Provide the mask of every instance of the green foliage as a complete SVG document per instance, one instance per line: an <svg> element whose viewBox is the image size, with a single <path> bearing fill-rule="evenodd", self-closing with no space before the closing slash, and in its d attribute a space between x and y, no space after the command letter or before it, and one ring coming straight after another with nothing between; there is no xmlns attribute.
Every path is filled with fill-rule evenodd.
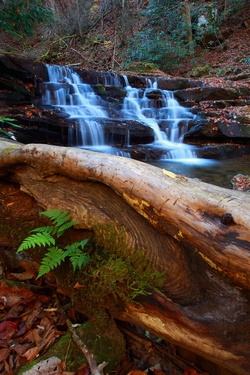
<svg viewBox="0 0 250 375"><path fill-rule="evenodd" d="M244 58L242 62L245 64L250 64L250 57L245 57L247 58Z"/></svg>
<svg viewBox="0 0 250 375"><path fill-rule="evenodd" d="M228 0L228 4L227 8L223 11L224 18L235 20L236 20L239 22L241 22L242 13L249 8L249 0Z"/></svg>
<svg viewBox="0 0 250 375"><path fill-rule="evenodd" d="M151 294L153 290L161 288L164 284L165 278L164 274L155 270L151 264L143 249L135 249L130 247L128 243L126 233L124 229L114 224L107 224L95 227L95 235L93 243L93 248L90 255L90 260L87 266L81 269L78 276L78 281L86 286L76 291L74 298L85 310L86 316L98 315L98 319L101 319L101 312L107 309L119 309L124 301L130 301L139 296Z"/></svg>
<svg viewBox="0 0 250 375"><path fill-rule="evenodd" d="M137 34L135 38L131 42L129 47L127 50L127 58L125 66L132 61L143 62L149 62L154 64L161 69L167 72L176 67L180 66L183 60L187 55L189 53L186 42L183 42L183 40L175 41L168 37L163 32L156 35L151 31L153 30L148 29Z"/></svg>
<svg viewBox="0 0 250 375"><path fill-rule="evenodd" d="M9 118L0 116L0 134L2 134L6 137L8 138L12 138L13 137L13 133L11 132L9 132L3 129L5 127L22 128L20 125L15 124L15 121L17 120Z"/></svg>
<svg viewBox="0 0 250 375"><path fill-rule="evenodd" d="M26 238L19 247L18 249L18 253L19 252L32 248L35 248L36 246L40 246L46 247L46 245L51 245L51 244L55 245L55 239L46 231L41 228L39 228L39 233L33 234Z"/></svg>
<svg viewBox="0 0 250 375"><path fill-rule="evenodd" d="M32 230L33 233L25 239L18 248L17 252L28 250L32 248L45 248L46 252L41 262L37 278L38 278L60 266L64 268L64 262L67 258L72 266L73 271L78 273L68 273L67 278L64 277L64 273L58 270L57 276L62 285L70 286L71 282L75 286L76 280L85 287L76 290L73 298L76 303L80 303L81 307L87 315L94 315L100 320L106 316L106 309L119 308L124 301L130 301L141 295L148 295L154 290L163 287L165 280L165 274L154 270L150 262L143 249L134 249L129 246L126 233L124 229L112 224L100 225L95 228L95 235L91 242L87 239L72 243L62 247L58 245L57 239L64 234L66 230L77 223L71 221L70 213L56 209L40 213L51 220L52 225L40 227ZM86 245L88 242L88 249L86 252Z"/></svg>
<svg viewBox="0 0 250 375"><path fill-rule="evenodd" d="M42 0L34 0L30 1L26 0L0 0L0 29L8 33L13 37L17 39L27 36L31 36L38 24L42 23L46 23L52 20L52 12L48 9L43 6Z"/></svg>
<svg viewBox="0 0 250 375"><path fill-rule="evenodd" d="M190 47L187 36L188 27L186 23L185 15L182 6L182 2L175 0L176 1L164 0L150 0L148 7L142 14L145 19L145 27L135 35L134 39L131 39L130 44L126 52L126 65L134 61L151 62L155 64L161 69L165 71L170 71L175 67L180 66L184 59L190 52Z"/></svg>
<svg viewBox="0 0 250 375"><path fill-rule="evenodd" d="M77 268L80 268L88 263L89 259L89 255L84 252L84 248L88 241L87 239L77 242L71 244L61 248L56 245L56 239L62 236L67 229L77 224L76 222L72 222L69 213L58 209L44 211L41 214L49 218L53 225L36 228L31 231L36 233L29 236L22 242L17 251L18 252L37 247L43 247L47 248L47 252L42 260L37 278L38 278L49 272L61 264L68 257L73 267L73 271L75 272ZM55 245L51 247L47 246Z"/></svg>

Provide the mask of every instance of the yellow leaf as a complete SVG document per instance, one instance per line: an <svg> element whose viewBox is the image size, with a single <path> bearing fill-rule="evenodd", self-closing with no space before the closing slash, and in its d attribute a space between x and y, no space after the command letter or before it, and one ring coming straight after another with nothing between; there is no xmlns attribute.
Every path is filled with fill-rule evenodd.
<svg viewBox="0 0 250 375"><path fill-rule="evenodd" d="M171 178L176 178L177 175L174 173L170 171L168 171L164 169L162 170L163 174L164 174Z"/></svg>

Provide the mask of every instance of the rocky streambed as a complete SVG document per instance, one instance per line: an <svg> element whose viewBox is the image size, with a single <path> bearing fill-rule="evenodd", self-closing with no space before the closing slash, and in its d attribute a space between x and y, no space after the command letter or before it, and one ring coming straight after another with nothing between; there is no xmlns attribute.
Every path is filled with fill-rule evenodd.
<svg viewBox="0 0 250 375"><path fill-rule="evenodd" d="M189 110L192 115L188 121L187 129L183 135L183 144L194 145L198 157L216 159L234 157L250 153L250 89L248 81L219 80L202 80L171 77L158 74L157 79L157 88L153 88L146 94L157 108L161 100L161 90L168 90L172 92L180 105ZM76 126L76 121L66 113L52 106L44 105L42 100L48 76L47 67L42 63L5 55L0 57L0 117L15 119L22 128L11 128L8 123L1 122L2 129L12 132L17 141L24 143L46 143L65 146L74 145L75 140L72 131ZM90 86L109 112L109 116L102 121L105 139L114 147L120 148L126 154L129 134L129 151L132 158L143 160L158 160L162 154L161 148L153 148L147 146L154 140L154 133L151 127L143 125L138 119L128 120L118 118L116 111L127 94L122 82L126 79L132 87L139 89L142 93L150 79L154 82L156 77L131 74L119 74L108 72L97 72L75 67L74 69L84 82ZM57 84L64 86L68 82L61 82ZM164 120L160 125L164 131Z"/></svg>

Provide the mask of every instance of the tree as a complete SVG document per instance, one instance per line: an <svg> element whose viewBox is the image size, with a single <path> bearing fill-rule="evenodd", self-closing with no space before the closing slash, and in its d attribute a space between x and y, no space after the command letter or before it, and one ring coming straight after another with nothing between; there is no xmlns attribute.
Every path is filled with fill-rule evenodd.
<svg viewBox="0 0 250 375"><path fill-rule="evenodd" d="M185 11L185 15L187 27L187 37L189 45L190 52L192 52L193 48L192 47L193 42L192 27L191 17L190 6L190 0L184 0Z"/></svg>
<svg viewBox="0 0 250 375"><path fill-rule="evenodd" d="M114 223L124 229L130 248L141 248L150 260L151 266L166 273L166 280L162 291L140 297L136 303L128 302L116 309L109 310L108 297L106 308L110 315L146 329L155 335L189 350L239 375L247 375L249 367L249 291L250 287L249 278L250 273L249 250L250 197L245 193L221 188L181 176L132 160L83 150L44 145L16 145L0 141L0 167L2 191L0 245L16 246L19 238L26 235L21 223L26 224L35 220L31 209L25 211L26 203L32 198L37 204L45 209L56 208L69 210L74 221L79 223L78 230L92 231L96 225L100 227L106 223ZM16 190L15 195L5 194L6 185ZM20 192L16 184L20 185Z"/></svg>
<svg viewBox="0 0 250 375"><path fill-rule="evenodd" d="M0 0L1 9L0 12L0 29L10 34L15 38L20 38L28 36L31 36L34 32L36 26L41 23L47 23L52 20L52 12L47 8L43 6L43 0L33 0L32 2L25 0Z"/></svg>

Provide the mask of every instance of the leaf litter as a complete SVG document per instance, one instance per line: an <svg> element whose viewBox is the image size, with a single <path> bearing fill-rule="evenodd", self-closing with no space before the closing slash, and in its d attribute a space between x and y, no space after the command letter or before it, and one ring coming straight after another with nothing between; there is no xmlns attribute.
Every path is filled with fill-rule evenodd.
<svg viewBox="0 0 250 375"><path fill-rule="evenodd" d="M15 373L19 367L35 359L44 353L48 348L52 346L55 341L64 334L67 329L65 322L67 317L61 312L55 308L51 309L51 297L43 295L36 294L25 288L15 287L10 287L5 282L0 280L0 373L4 375L10 375Z"/></svg>

